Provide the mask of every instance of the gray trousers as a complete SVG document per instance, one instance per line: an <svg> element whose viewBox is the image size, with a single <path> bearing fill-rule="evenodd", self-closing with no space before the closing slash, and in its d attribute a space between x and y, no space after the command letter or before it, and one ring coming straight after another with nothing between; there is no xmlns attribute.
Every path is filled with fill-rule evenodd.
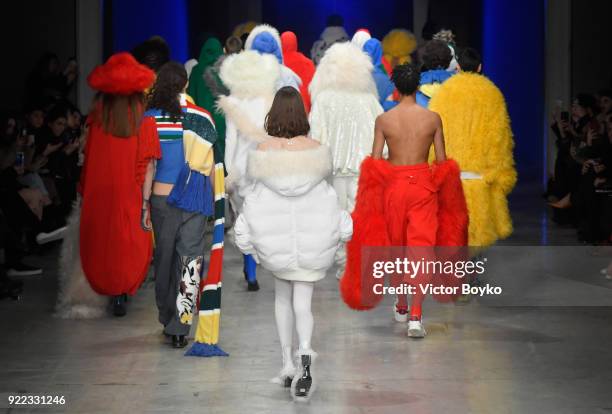
<svg viewBox="0 0 612 414"><path fill-rule="evenodd" d="M166 203L167 197L163 196L151 195L151 217L156 243L154 259L156 302L159 314L158 318L160 323L164 325L164 333L170 335L188 335L189 333L194 311L198 296L201 270L203 265L204 238L206 225L206 217L200 214L185 212Z"/></svg>

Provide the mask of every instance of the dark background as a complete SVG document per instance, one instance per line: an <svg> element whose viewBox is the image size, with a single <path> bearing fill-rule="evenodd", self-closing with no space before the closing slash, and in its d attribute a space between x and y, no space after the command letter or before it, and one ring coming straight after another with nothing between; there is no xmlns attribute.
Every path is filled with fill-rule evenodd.
<svg viewBox="0 0 612 414"><path fill-rule="evenodd" d="M275 25L281 32L291 28L298 36L301 50L307 53L324 28L326 17L334 12L343 15L349 36L359 27L368 27L375 37L381 38L393 27L413 28L413 0L293 0L238 0L216 1L190 0L102 0L104 55L101 60L114 51L129 50L147 37L160 35L166 38L172 49L173 59L183 61L197 55L204 38L212 33L224 40L237 24L250 20L262 21ZM459 45L470 45L482 51L485 72L500 88L506 97L512 121L516 144L515 155L520 172L524 174L539 170L545 160L544 78L546 71L555 69L545 67L546 16L545 11L551 0L430 0L428 14L437 27L453 28ZM76 0L46 1L22 0L3 2L4 24L0 26L4 57L3 74L0 81L2 101L0 109L22 109L25 79L41 55L47 51L56 52L62 62L75 55L77 47ZM594 92L612 82L612 56L609 43L612 0L573 0L571 14L571 49L571 94L581 91Z"/></svg>

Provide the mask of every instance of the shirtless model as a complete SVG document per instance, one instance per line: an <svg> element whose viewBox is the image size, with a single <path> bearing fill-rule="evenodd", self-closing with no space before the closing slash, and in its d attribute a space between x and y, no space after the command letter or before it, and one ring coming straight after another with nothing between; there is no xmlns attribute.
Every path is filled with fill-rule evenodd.
<svg viewBox="0 0 612 414"><path fill-rule="evenodd" d="M430 167L427 162L430 149L433 142L437 163L446 160L442 122L437 114L416 104L416 95L420 74L415 64L405 64L395 68L392 79L401 96L400 103L393 109L379 116L376 121L372 157L381 160L385 141L389 150L388 161L396 167L392 178L384 192L385 218L391 244L395 246L436 246L438 202ZM421 305L424 298L418 288L411 302L408 335L412 337L424 337L426 332L421 323ZM394 310L395 319L399 322L406 322L408 318L407 295L398 295Z"/></svg>
<svg viewBox="0 0 612 414"><path fill-rule="evenodd" d="M402 246L406 253L417 252L428 255L447 254L433 246L465 246L467 242L467 209L459 175L459 166L452 160L446 159L441 119L438 115L417 105L414 99L420 76L416 65L404 64L395 67L392 79L402 96L399 105L376 119L372 157L368 157L362 162L355 210L352 214L354 228L352 240L347 245L348 258L346 271L340 282L341 297L349 307L359 310L370 310L382 301L383 295L376 293L374 288L381 282L365 269L371 269L372 260L378 260L377 255L369 247L380 248ZM426 335L421 319L421 306L424 297L417 285L424 279L420 277L409 284L416 287L412 300L407 333L409 337L421 338ZM397 299L394 310L396 320L402 322L408 321L407 295L400 295ZM433 142L437 162L430 166L426 161ZM382 159L383 149L386 142L389 152L388 160ZM433 298L440 301L447 301L451 298L433 294ZM436 277L431 283L445 283L446 279ZM456 282L457 278L451 275L451 282Z"/></svg>

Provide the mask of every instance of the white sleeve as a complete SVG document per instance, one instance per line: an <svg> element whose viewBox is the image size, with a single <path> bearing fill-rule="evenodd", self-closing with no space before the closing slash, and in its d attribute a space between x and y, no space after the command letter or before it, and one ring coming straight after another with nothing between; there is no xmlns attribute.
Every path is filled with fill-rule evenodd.
<svg viewBox="0 0 612 414"><path fill-rule="evenodd" d="M255 249L250 239L250 230L244 214L240 214L236 220L234 226L234 230L235 244L243 254L250 254L254 257L257 262L259 262Z"/></svg>
<svg viewBox="0 0 612 414"><path fill-rule="evenodd" d="M346 242L350 240L352 236L353 230L353 224L351 216L345 209L340 212L340 238L342 242Z"/></svg>
<svg viewBox="0 0 612 414"><path fill-rule="evenodd" d="M324 119L320 109L322 105L318 102L314 102L311 108L310 115L309 113L310 134L309 134L311 138L322 143L325 143L324 130L323 123L324 125Z"/></svg>
<svg viewBox="0 0 612 414"><path fill-rule="evenodd" d="M224 160L226 169L230 174L232 169L237 145L237 130L235 124L227 118L226 125L225 148L225 154Z"/></svg>

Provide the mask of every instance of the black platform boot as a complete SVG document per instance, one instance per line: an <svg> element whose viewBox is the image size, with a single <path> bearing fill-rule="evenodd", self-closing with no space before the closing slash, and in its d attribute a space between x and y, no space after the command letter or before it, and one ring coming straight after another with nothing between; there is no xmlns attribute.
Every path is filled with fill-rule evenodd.
<svg viewBox="0 0 612 414"><path fill-rule="evenodd" d="M300 402L305 402L309 400L316 388L316 384L312 372L313 363L317 355L314 351L310 350L306 351L298 351L298 357L299 365L297 374L294 378L291 387L291 393L295 401Z"/></svg>

